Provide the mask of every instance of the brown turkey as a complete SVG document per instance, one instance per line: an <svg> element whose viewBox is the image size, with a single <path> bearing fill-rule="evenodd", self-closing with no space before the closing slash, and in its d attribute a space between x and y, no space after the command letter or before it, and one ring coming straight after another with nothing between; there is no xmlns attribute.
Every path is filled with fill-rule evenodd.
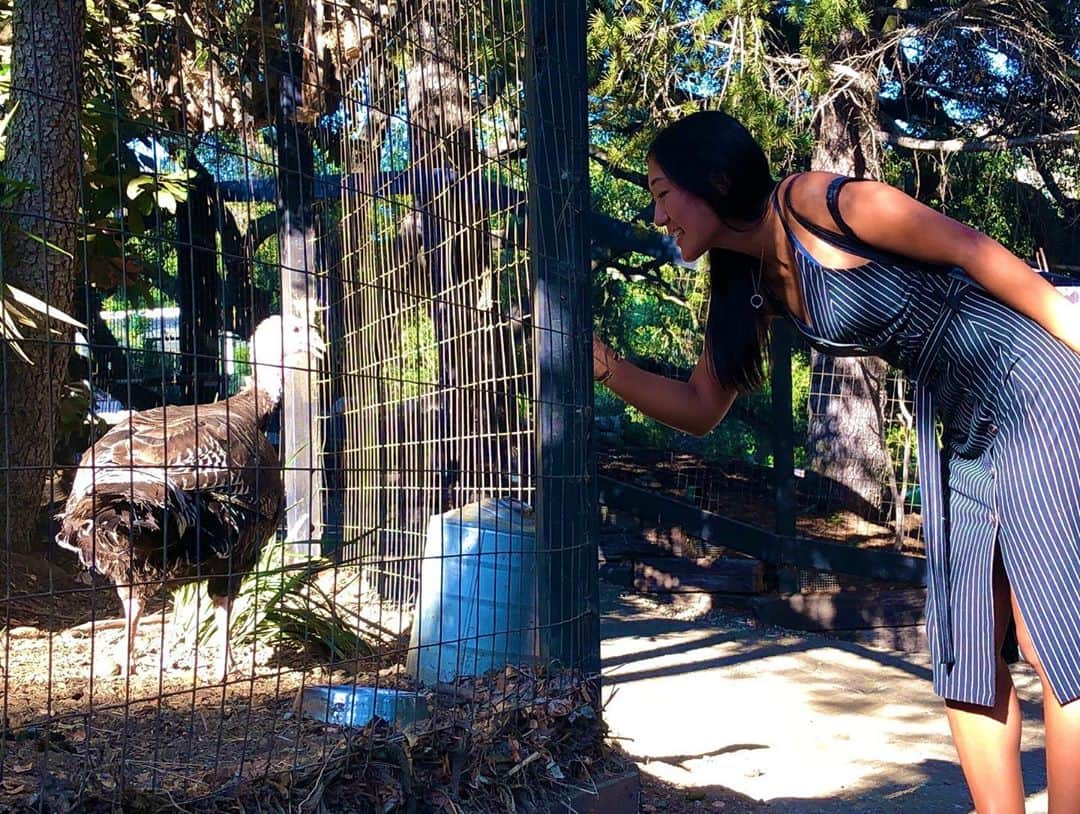
<svg viewBox="0 0 1080 814"><path fill-rule="evenodd" d="M116 586L126 621L114 664L107 660L95 672L126 674L131 668L138 623L147 599L163 588L192 580L206 579L217 625L217 666L223 675L231 667L227 620L242 577L257 564L262 546L280 525L283 489L278 454L263 433L283 391L283 369L315 366L325 347L315 331L299 318L273 316L259 324L251 341L253 375L239 393L223 401L203 405L169 406L138 412L116 425L84 454L64 510L57 544L77 552L83 564L108 577Z"/></svg>

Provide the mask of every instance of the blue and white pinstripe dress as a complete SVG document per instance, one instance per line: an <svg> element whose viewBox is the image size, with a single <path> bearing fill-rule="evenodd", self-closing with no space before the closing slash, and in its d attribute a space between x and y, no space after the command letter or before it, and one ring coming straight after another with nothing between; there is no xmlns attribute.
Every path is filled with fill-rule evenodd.
<svg viewBox="0 0 1080 814"><path fill-rule="evenodd" d="M1007 576L1059 703L1080 698L1080 356L1033 321L991 297L960 270L935 267L875 249L859 239L842 219L836 202L842 184L857 179L837 178L829 186L827 202L840 234L812 224L791 208L789 184L782 210L774 192L773 203L792 243L810 325L788 315L812 346L823 352L841 355L877 355L904 372L915 381L919 460L928 574L927 627L932 656L935 692L945 698L987 706L995 701L995 667L992 575L995 547L999 547ZM868 259L864 265L840 270L821 266L799 241L786 220L785 210L810 232L845 251ZM942 447L939 453L934 428L935 416L942 424Z"/></svg>

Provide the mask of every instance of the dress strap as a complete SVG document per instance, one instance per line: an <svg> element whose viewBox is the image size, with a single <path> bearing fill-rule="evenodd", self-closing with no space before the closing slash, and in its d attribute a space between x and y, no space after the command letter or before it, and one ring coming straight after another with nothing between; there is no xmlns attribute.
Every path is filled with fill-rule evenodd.
<svg viewBox="0 0 1080 814"><path fill-rule="evenodd" d="M849 253L867 257L874 260L884 257L887 253L870 246L860 239L843 218L839 209L838 198L840 190L845 183L866 180L840 176L832 180L827 188L826 203L831 216L841 231L835 231L816 224L797 211L792 204L791 197L792 181L788 182L784 190L784 209L805 229L819 239ZM785 222L785 228L790 229ZM896 259L889 256L889 260Z"/></svg>
<svg viewBox="0 0 1080 814"><path fill-rule="evenodd" d="M839 208L838 199L840 190L846 183L867 180L856 178L840 176L832 180L827 189L826 201L828 209L833 220L845 236L857 243L862 243L855 233L843 218Z"/></svg>
<svg viewBox="0 0 1080 814"><path fill-rule="evenodd" d="M944 267L918 262L899 254L869 244L857 235L841 214L838 201L840 191L845 184L870 180L866 179L840 176L831 180L826 193L826 203L831 216L840 231L835 231L814 223L800 213L791 205L791 181L784 187L784 205L782 211L778 203L778 184L773 194L774 206L789 237L797 245L801 245L792 231L783 210L787 211L802 227L819 239L845 252L885 265L900 265L917 266L931 271L946 272L950 270Z"/></svg>

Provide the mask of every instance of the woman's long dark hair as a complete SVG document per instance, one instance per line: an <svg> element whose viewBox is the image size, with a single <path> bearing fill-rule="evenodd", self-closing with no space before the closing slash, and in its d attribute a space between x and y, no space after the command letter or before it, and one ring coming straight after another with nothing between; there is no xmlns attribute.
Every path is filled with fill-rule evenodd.
<svg viewBox="0 0 1080 814"><path fill-rule="evenodd" d="M718 111L704 111L689 115L664 129L653 141L648 152L674 184L703 199L721 219L730 222L754 223L764 216L774 184L764 152L745 127L728 114ZM712 372L721 385L745 391L756 389L764 379L768 316L766 309L756 310L749 305L760 260L731 250L710 249L709 254L710 292L705 342Z"/></svg>

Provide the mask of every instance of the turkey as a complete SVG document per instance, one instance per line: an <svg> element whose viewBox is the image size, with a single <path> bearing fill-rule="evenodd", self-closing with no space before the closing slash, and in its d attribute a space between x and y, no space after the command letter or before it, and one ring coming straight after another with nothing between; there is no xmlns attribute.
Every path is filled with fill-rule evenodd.
<svg viewBox="0 0 1080 814"><path fill-rule="evenodd" d="M257 564L263 543L277 530L282 512L283 487L278 455L263 433L283 390L283 367L307 368L323 356L324 345L314 329L298 318L273 316L259 324L252 339L253 375L238 394L213 404L163 407L136 413L115 426L84 454L63 512L56 540L61 547L77 552L83 564L106 576L116 586L126 619L115 662L105 661L105 672L124 675L132 669L136 631L146 600L160 589L191 580L206 579L217 625L217 666L224 675L231 665L227 620L242 577Z"/></svg>

